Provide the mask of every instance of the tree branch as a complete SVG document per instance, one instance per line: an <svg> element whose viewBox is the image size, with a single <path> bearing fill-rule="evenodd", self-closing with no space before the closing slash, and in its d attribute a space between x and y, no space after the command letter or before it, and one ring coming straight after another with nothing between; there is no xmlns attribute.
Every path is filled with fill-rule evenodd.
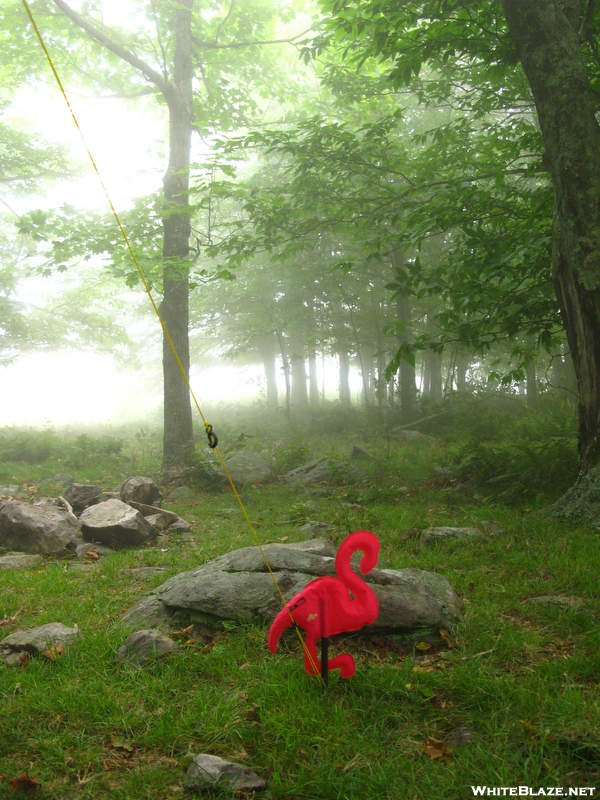
<svg viewBox="0 0 600 800"><path fill-rule="evenodd" d="M63 0L53 0L56 6L79 27L98 43L143 74L146 78L157 86L163 94L169 93L170 86L160 73L155 70L138 57L105 33L74 10Z"/></svg>
<svg viewBox="0 0 600 800"><path fill-rule="evenodd" d="M244 42L232 42L228 44L218 44L218 42L204 42L200 41L195 43L206 49L220 50L229 49L236 49L257 46L269 45L283 43L287 43L291 44L304 35L312 31L312 28L310 28L302 32L291 38L278 40L267 40Z"/></svg>

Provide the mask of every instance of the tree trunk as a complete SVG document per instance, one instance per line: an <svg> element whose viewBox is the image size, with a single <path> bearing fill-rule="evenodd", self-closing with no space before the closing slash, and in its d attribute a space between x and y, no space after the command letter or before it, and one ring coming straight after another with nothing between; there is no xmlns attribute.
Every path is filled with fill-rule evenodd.
<svg viewBox="0 0 600 800"><path fill-rule="evenodd" d="M374 395L373 374L374 370L373 355L373 350L371 346L367 345L363 345L358 351L359 360L362 380L362 386L361 397L363 404L370 407L374 405Z"/></svg>
<svg viewBox="0 0 600 800"><path fill-rule="evenodd" d="M341 406L348 409L351 405L351 399L349 381L350 358L346 350L340 350L338 354L339 362L339 395Z"/></svg>
<svg viewBox="0 0 600 800"><path fill-rule="evenodd" d="M162 93L169 112L169 162L163 181L164 202L162 211L163 233L163 300L161 304L161 316L185 375L189 377L189 268L188 264L190 228L188 204L191 141L193 116L192 12L194 0L180 0L173 11L173 73L171 81L165 73L158 72L125 47L103 27L99 29L94 23L71 8L62 0L54 0L57 7L101 46L129 64ZM164 408L163 467L189 461L194 451L190 392L165 335L163 342Z"/></svg>
<svg viewBox="0 0 600 800"><path fill-rule="evenodd" d="M276 335L282 359L282 364L283 368L286 391L285 411L286 417L289 421L291 417L291 397L290 366L287 354L285 343L282 332L278 330L276 331Z"/></svg>
<svg viewBox="0 0 600 800"><path fill-rule="evenodd" d="M414 415L416 403L416 377L414 364L409 363L406 359L402 359L400 363L400 373L399 377L400 391L399 396L402 415L408 418ZM400 323L404 323L404 326L397 336L399 344L409 341L410 335L410 328L412 312L411 298L398 295L396 298L396 310L397 318Z"/></svg>
<svg viewBox="0 0 600 800"><path fill-rule="evenodd" d="M442 358L442 354L434 351L427 351L426 356L430 365L430 384L429 399L436 403L441 403L443 399Z"/></svg>
<svg viewBox="0 0 600 800"><path fill-rule="evenodd" d="M458 392L464 392L468 391L468 386L466 376L470 363L469 357L463 351L458 351L456 354L455 369L456 388Z"/></svg>
<svg viewBox="0 0 600 800"><path fill-rule="evenodd" d="M304 343L301 335L297 332L292 332L290 336L290 356L292 380L291 393L291 401L293 405L300 406L308 406L307 380Z"/></svg>
<svg viewBox="0 0 600 800"><path fill-rule="evenodd" d="M185 373L189 377L190 356L189 351L189 243L191 228L189 210L189 182L193 108L192 82L193 78L191 28L193 0L181 0L174 12L174 31L173 80L166 95L169 112L169 163L163 180L164 202L162 211L163 233L163 299L160 310L165 325ZM190 392L167 340L163 337L164 420L163 447L163 467L189 462L194 450Z"/></svg>
<svg viewBox="0 0 600 800"><path fill-rule="evenodd" d="M597 101L592 95L578 31L582 23L579 17L580 3L560 3L556 0L503 0L508 26L533 93L545 148L544 163L550 174L555 194L555 209L553 233L553 278L579 386L579 455L581 468L584 472L597 465L599 452L600 398L600 128L596 119Z"/></svg>
<svg viewBox="0 0 600 800"><path fill-rule="evenodd" d="M385 375L386 360L384 355L380 348L377 355L377 375L375 383L377 402L379 408L384 408L389 407L388 396L388 386Z"/></svg>
<svg viewBox="0 0 600 800"><path fill-rule="evenodd" d="M510 32L533 93L545 148L544 163L550 174L555 194L552 267L554 284L572 356L579 389L579 457L581 472L575 485L552 509L552 513L598 526L598 501L600 497L599 441L600 413L600 128L596 119L597 99L592 93L581 45L582 38L590 34L584 30L589 20L579 18L587 4L553 0L502 0Z"/></svg>
<svg viewBox="0 0 600 800"><path fill-rule="evenodd" d="M310 407L317 407L319 404L319 395L317 371L317 358L315 350L311 350L309 357L309 391Z"/></svg>
<svg viewBox="0 0 600 800"><path fill-rule="evenodd" d="M273 411L277 409L278 403L277 372L275 340L271 337L261 339L259 346L266 382L266 403L267 409Z"/></svg>
<svg viewBox="0 0 600 800"><path fill-rule="evenodd" d="M537 374L536 364L535 361L530 361L526 367L526 389L527 401L529 405L534 405L536 402L538 397Z"/></svg>

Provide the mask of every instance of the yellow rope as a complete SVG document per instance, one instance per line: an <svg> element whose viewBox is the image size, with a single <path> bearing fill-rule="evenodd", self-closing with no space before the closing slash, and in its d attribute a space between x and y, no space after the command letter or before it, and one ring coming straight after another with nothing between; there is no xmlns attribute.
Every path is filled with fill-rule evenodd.
<svg viewBox="0 0 600 800"><path fill-rule="evenodd" d="M207 421L198 402L176 348L172 340L132 246L97 166L61 80L35 20L27 0L21 0L39 41L78 132L124 241L138 273L143 286L161 326L165 338L174 357L207 433L212 431L212 427ZM293 618L282 591L267 558L254 527L219 449L214 448L231 488L275 586L284 608L288 609L288 614L310 663L323 685L325 685L317 666Z"/></svg>

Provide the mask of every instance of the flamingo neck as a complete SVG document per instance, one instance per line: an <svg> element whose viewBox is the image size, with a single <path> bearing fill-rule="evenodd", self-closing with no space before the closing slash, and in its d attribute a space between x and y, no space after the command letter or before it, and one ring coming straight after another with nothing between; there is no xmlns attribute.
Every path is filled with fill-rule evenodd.
<svg viewBox="0 0 600 800"><path fill-rule="evenodd" d="M356 546L351 542L348 543L349 546L344 547L349 540L345 540L341 545L336 556L335 566L337 576L352 593L356 599L360 599L371 591L364 579L355 573L351 565L351 556L356 552L364 552L361 548Z"/></svg>

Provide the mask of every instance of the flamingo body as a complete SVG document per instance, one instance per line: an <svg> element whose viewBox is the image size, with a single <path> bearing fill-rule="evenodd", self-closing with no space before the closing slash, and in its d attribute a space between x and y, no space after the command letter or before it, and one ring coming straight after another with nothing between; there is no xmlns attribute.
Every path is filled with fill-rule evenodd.
<svg viewBox="0 0 600 800"><path fill-rule="evenodd" d="M270 628L268 640L269 649L275 654L279 639L285 629L294 624L306 631L305 669L310 674L320 674L316 645L317 639L342 633L355 631L375 621L379 611L378 600L373 590L352 569L350 560L353 552L363 551L360 568L364 576L376 566L380 547L378 538L370 531L356 531L348 536L339 547L335 561L336 577L322 577L309 582L303 591L294 596L277 615ZM330 660L328 664L329 670L339 669L342 677L351 677L356 671L354 660L350 654L342 654Z"/></svg>

